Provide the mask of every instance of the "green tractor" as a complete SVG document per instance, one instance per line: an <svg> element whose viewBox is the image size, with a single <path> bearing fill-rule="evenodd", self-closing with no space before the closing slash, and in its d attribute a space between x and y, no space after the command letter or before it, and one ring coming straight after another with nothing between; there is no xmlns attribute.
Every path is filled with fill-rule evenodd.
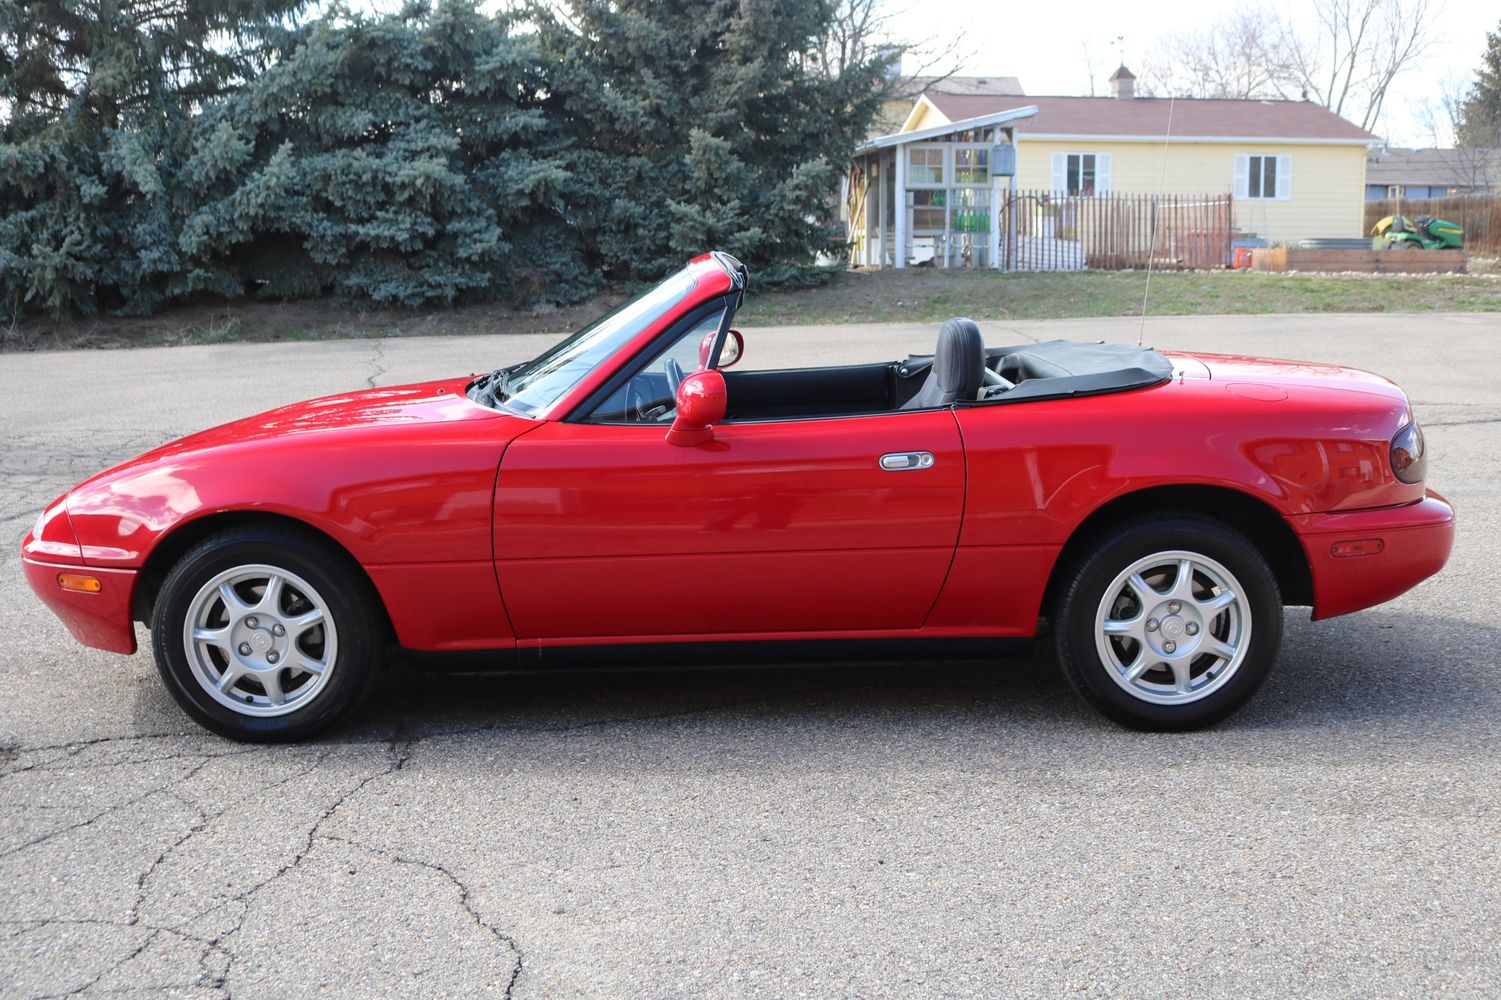
<svg viewBox="0 0 1501 1000"><path fill-rule="evenodd" d="M1464 228L1452 222L1421 215L1411 222L1400 215L1384 217L1372 229L1376 247L1390 249L1462 249Z"/></svg>

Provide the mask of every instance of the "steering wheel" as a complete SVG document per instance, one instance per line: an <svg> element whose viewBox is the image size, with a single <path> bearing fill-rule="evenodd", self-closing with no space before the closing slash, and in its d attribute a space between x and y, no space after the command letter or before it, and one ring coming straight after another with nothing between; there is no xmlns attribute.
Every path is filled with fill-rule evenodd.
<svg viewBox="0 0 1501 1000"><path fill-rule="evenodd" d="M675 411L677 390L685 376L680 364L670 357L663 359L662 370L668 384L669 392L665 397L654 399L648 398L642 390L642 379L636 378L627 383L626 394L627 412L635 414L635 419L644 422L660 422Z"/></svg>
<svg viewBox="0 0 1501 1000"><path fill-rule="evenodd" d="M663 370L667 380L670 394L674 401L678 390L685 376L680 364L673 357L669 356L664 359Z"/></svg>

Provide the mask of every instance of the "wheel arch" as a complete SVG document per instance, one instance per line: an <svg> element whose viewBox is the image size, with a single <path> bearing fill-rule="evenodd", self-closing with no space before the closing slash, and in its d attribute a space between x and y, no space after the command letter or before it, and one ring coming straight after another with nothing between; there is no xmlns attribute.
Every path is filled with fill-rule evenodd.
<svg viewBox="0 0 1501 1000"><path fill-rule="evenodd" d="M1254 496L1229 487L1195 485L1154 486L1113 498L1089 514L1072 533L1054 564L1043 594L1042 613L1051 619L1070 567L1116 526L1137 517L1171 512L1192 513L1212 519L1245 536L1259 550L1274 572L1284 605L1311 605L1314 597L1311 571L1305 552L1292 528L1276 509Z"/></svg>
<svg viewBox="0 0 1501 1000"><path fill-rule="evenodd" d="M210 536L227 529L262 526L278 526L316 537L340 553L366 583L375 597L389 637L394 635L390 614L378 589L365 569L347 548L332 536L309 522L284 514L265 511L232 510L218 512L180 522L158 540L140 569L131 604L132 620L150 624L161 585L171 569L191 548Z"/></svg>

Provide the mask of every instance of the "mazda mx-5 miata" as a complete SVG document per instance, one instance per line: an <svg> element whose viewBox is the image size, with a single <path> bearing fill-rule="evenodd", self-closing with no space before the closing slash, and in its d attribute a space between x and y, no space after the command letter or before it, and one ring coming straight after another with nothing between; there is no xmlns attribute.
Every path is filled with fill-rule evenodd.
<svg viewBox="0 0 1501 1000"><path fill-rule="evenodd" d="M174 441L82 483L46 507L22 545L29 583L84 645L134 654L136 620L148 624L160 676L186 712L212 731L241 740L295 740L321 728L354 707L391 649L462 653L505 667L549 667L584 649L611 662L624 646L703 658L752 648L763 660L805 658L833 647L869 658L872 639L937 659L954 642L1002 653L1048 633L1072 687L1109 717L1139 729L1188 729L1216 722L1245 702L1265 679L1280 647L1283 605L1308 605L1319 620L1386 602L1441 569L1453 544L1453 509L1425 485L1424 439L1402 390L1378 375L1323 365L1063 342L987 348L974 322L952 319L939 330L935 353L882 363L775 370L732 370L747 346L731 323L747 286L744 266L714 252L531 360L480 376L353 392L284 407Z"/></svg>

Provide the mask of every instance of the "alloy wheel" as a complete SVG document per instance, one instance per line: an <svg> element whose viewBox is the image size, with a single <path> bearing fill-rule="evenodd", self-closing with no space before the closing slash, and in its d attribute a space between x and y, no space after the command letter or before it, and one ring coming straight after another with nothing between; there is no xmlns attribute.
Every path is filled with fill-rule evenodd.
<svg viewBox="0 0 1501 1000"><path fill-rule="evenodd" d="M264 564L246 564L220 572L205 582L191 601L183 623L183 643L193 677L214 700L240 714L263 717L282 716L309 705L325 687L337 663L337 629L324 598L303 578L282 568Z"/></svg>
<svg viewBox="0 0 1501 1000"><path fill-rule="evenodd" d="M1137 560L1122 570L1104 592L1096 613L1094 627L1096 649L1111 679L1133 697L1156 704L1173 705L1199 701L1223 687L1239 669L1250 646L1252 623L1242 586L1225 566L1201 554L1182 550L1162 551Z"/></svg>

